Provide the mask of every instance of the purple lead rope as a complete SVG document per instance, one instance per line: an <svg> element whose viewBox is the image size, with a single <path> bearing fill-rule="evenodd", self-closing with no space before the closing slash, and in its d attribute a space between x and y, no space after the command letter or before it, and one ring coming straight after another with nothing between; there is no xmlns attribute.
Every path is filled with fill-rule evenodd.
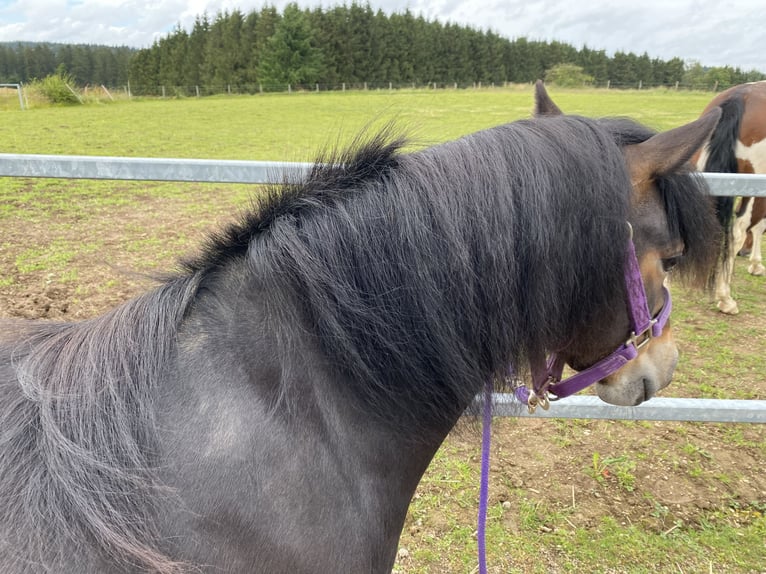
<svg viewBox="0 0 766 574"><path fill-rule="evenodd" d="M490 379L485 386L485 393L483 409L482 438L481 473L480 484L480 493L477 536L478 548L479 574L487 574L486 557L486 525L488 501L489 464L490 454L491 431L492 413L492 401L493 385Z"/></svg>

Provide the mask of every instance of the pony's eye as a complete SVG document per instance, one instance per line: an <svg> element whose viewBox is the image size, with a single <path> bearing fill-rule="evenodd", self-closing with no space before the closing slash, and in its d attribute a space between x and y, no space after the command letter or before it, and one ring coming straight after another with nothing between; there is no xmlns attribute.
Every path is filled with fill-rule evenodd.
<svg viewBox="0 0 766 574"><path fill-rule="evenodd" d="M676 267L681 260L682 255L677 255L672 257L667 258L663 258L661 261L663 272L667 273L671 271L675 267Z"/></svg>

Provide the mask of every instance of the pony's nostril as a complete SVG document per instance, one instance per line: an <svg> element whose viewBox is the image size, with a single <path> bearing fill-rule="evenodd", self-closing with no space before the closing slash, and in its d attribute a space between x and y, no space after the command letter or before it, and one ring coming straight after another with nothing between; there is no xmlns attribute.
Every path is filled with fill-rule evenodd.
<svg viewBox="0 0 766 574"><path fill-rule="evenodd" d="M643 401L646 401L650 399L654 396L654 387L649 379L643 378L642 382L643 394Z"/></svg>

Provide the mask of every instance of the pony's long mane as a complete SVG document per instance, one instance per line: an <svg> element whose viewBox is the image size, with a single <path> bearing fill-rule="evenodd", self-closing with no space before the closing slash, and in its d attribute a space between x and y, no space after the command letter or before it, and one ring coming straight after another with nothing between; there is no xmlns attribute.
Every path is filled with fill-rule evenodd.
<svg viewBox="0 0 766 574"><path fill-rule="evenodd" d="M418 152L402 154L403 140L376 136L360 148L323 160L305 182L269 193L259 208L223 233L190 268L200 269L221 258L247 254L260 279L273 281L270 291L284 297L280 308L298 308L298 324L307 325L328 358L351 382L365 409L399 428L424 430L454 421L455 406L468 403L489 375L502 378L511 362L519 373L527 370L530 358L539 358L586 325L609 303L623 300L623 264L630 182L615 135L588 119L568 116L516 122Z"/></svg>
<svg viewBox="0 0 766 574"><path fill-rule="evenodd" d="M85 540L115 561L166 574L178 571L180 566L154 549L153 513L168 494L157 482L153 470L156 435L152 392L174 350L176 331L196 291L198 274L173 280L97 318L79 323L0 322L3 338L17 337L16 344L0 341L0 368L13 368L17 380L0 381L0 452L4 460L0 467L0 520L7 529L6 537L19 533L20 539L0 539L0 548L5 556L39 556L40 562L28 565L31 571L62 571Z"/></svg>
<svg viewBox="0 0 766 574"><path fill-rule="evenodd" d="M655 182L666 215L670 236L675 239L680 239L686 247L684 255L679 265L673 272L673 278L681 283L709 289L712 287L711 279L715 269L715 263L722 253L719 242L714 239L721 236L721 229L711 226L711 206L709 189L703 177L689 165L687 169L681 169L672 174L659 176ZM655 132L642 125L627 119L600 119L601 125L613 134L615 141L620 147L638 144L650 138Z"/></svg>
<svg viewBox="0 0 766 574"><path fill-rule="evenodd" d="M631 186L620 147L647 141L655 132L627 119L592 120L573 116L556 116L504 125L412 154L401 153L406 140L386 132L318 163L307 180L269 189L257 207L212 240L201 257L188 263L190 270L204 269L232 257L247 256L260 279L273 282L271 292L282 296L281 309L300 307L297 323L308 326L326 355L352 381L365 411L410 432L452 422L453 405L467 404L490 376L502 382L511 363L521 376L529 371L530 361L539 360L612 306L624 303L623 267ZM678 279L704 284L717 254L709 244L717 231L709 226L709 206L704 180L687 170L656 181L672 235L686 243L686 255L677 271Z"/></svg>
<svg viewBox="0 0 766 574"><path fill-rule="evenodd" d="M402 152L405 140L388 133L321 160L305 180L271 188L256 207L211 240L200 255L185 262L185 273L98 318L78 324L4 324L0 329L16 333L19 342L0 341L0 371L14 372L17 380L1 382L0 477L0 523L31 537L15 541L53 565L64 564L73 541L87 540L121 564L167 573L183 569L159 551L152 517L168 495L154 473L157 434L151 395L176 351L176 336L202 285L215 282L218 268L243 264L278 299L288 321L279 328L313 337L344 380L351 380L358 406L395 427L413 432L453 422L458 406L468 404L489 376L502 377L510 363L523 373L532 361L566 341L610 306L623 302L623 267L630 182L619 146L648 138L652 134L629 122L599 122L576 117L552 117L500 126L441 146L407 154ZM695 181L684 175L663 182L670 224L688 242L692 264L706 257L693 210L703 202ZM11 544L0 540L2 552L13 552ZM674 200L677 189L688 192Z"/></svg>

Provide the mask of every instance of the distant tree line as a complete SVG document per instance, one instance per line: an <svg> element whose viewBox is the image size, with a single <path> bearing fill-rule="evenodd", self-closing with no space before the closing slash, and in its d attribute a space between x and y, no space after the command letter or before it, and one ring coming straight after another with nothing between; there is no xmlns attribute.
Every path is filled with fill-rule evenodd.
<svg viewBox="0 0 766 574"><path fill-rule="evenodd" d="M366 4L354 3L330 8L301 8L295 3L288 4L281 13L271 5L246 14L238 10L220 12L212 19L206 14L197 17L190 31L178 27L146 49L38 44L0 44L0 82L27 81L57 72L69 74L82 84L102 84L112 87L129 85L133 94L191 95L235 90L239 92L291 88L383 86L428 85L528 83L547 76L596 86L629 87L681 86L702 89L723 88L743 82L764 79L766 74L729 67L705 68L699 63L686 64L679 57L667 61L619 51L610 57L602 50L575 47L560 42L534 41L525 38L507 39L494 32L424 18L407 10L389 15Z"/></svg>
<svg viewBox="0 0 766 574"><path fill-rule="evenodd" d="M0 44L0 83L28 83L34 80L39 80L56 73L65 73L81 85L121 86L127 83L130 60L136 53L137 49L126 47L113 47L94 45L79 45L38 43L6 42Z"/></svg>
<svg viewBox="0 0 766 574"><path fill-rule="evenodd" d="M272 5L245 14L237 10L218 13L212 21L207 15L198 17L190 31L178 28L146 49L139 51L131 61L129 75L135 93L154 92L160 85L187 92L202 85L208 90L220 91L233 86L240 92L289 85L311 89L317 84L336 87L345 84L357 87L365 83L371 86L426 84L452 85L526 83L545 77L546 72L558 65L569 64L579 67L590 84L620 87L671 86L693 82L695 87L725 86L766 77L757 71L744 72L736 68L715 68L716 77L697 63L687 67L679 57L668 61L619 51L611 58L604 51L584 47L580 49L560 42L533 41L522 38L510 40L492 32L426 19L406 11L389 15L366 4L353 3L331 8L302 9L292 2L280 13Z"/></svg>

